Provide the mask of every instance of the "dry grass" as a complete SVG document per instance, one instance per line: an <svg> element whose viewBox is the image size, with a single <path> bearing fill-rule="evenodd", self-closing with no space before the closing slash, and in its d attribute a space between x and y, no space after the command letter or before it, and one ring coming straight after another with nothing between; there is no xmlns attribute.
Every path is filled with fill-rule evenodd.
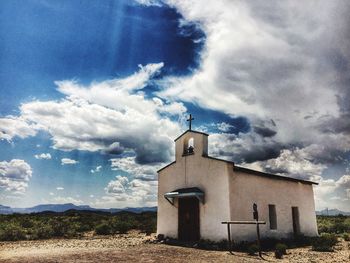
<svg viewBox="0 0 350 263"><path fill-rule="evenodd" d="M208 251L191 248L178 247L160 244L150 244L146 241L152 238L136 232L132 232L128 234L103 237L88 236L82 239L55 239L36 241L0 242L0 262L26 262L30 263L51 262L97 262L101 263L108 262L262 262L266 261L271 262L333 262L350 262L349 243L343 240L337 246L335 252L319 252L311 251L311 247L292 249L288 250L288 254L281 260L275 259L273 252L268 252L264 253L264 260L243 253L235 252L233 256L227 252L221 251Z"/></svg>

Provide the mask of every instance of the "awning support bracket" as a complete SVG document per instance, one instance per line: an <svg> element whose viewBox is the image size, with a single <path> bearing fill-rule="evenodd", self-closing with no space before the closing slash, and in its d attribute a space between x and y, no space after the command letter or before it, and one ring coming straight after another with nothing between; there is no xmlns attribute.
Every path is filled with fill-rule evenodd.
<svg viewBox="0 0 350 263"><path fill-rule="evenodd" d="M165 199L172 205L174 206L174 198L172 197L168 197L164 195Z"/></svg>

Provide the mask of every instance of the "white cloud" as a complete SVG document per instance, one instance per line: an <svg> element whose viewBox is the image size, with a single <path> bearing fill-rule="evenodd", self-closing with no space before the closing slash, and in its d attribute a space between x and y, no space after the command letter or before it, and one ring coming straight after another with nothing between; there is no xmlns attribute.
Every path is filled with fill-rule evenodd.
<svg viewBox="0 0 350 263"><path fill-rule="evenodd" d="M292 150L286 149L282 150L280 154L277 158L270 159L266 161L252 163L254 167L260 166L259 170L263 170L269 172L282 175L290 176L296 178L313 181L317 182L321 180L321 175L324 170L328 166L318 163L314 163L309 160L309 156L308 152L303 149L296 148Z"/></svg>
<svg viewBox="0 0 350 263"><path fill-rule="evenodd" d="M91 169L90 172L93 173L97 173L101 171L102 167L103 166L96 166L96 168L95 169Z"/></svg>
<svg viewBox="0 0 350 263"><path fill-rule="evenodd" d="M328 207L331 208L336 208L345 211L349 211L350 195L349 196L350 190L350 175L344 175L337 180L331 179L322 179L319 184L319 185L314 187L315 191L315 197L316 205L319 210L324 209Z"/></svg>
<svg viewBox="0 0 350 263"><path fill-rule="evenodd" d="M253 132L245 133L233 134L227 133L215 134L211 134L209 138L209 153L214 156L219 156L226 159L232 160L237 163L241 163L246 162L250 163L259 160L265 160L277 157L282 149L283 145L275 140L273 137L269 137L265 138L252 131Z"/></svg>
<svg viewBox="0 0 350 263"><path fill-rule="evenodd" d="M44 159L48 160L52 158L51 154L49 153L40 153L42 154L37 154L33 156L37 159Z"/></svg>
<svg viewBox="0 0 350 263"><path fill-rule="evenodd" d="M112 170L120 170L126 172L135 178L142 180L149 181L153 181L157 179L157 170L160 169L163 164L157 165L146 165L148 164L141 165L136 162L136 158L134 157L125 157L123 158L114 158L110 160L111 162L111 166Z"/></svg>
<svg viewBox="0 0 350 263"><path fill-rule="evenodd" d="M350 189L350 175L346 175L342 176L337 182L336 185L339 187L346 189Z"/></svg>
<svg viewBox="0 0 350 263"><path fill-rule="evenodd" d="M255 115L272 117L277 115L284 118L286 112L292 112L296 109L301 109L306 112L316 110L324 113L337 113L337 104L334 91L327 86L334 80L334 70L328 67L320 68L321 55L316 51L322 51L323 45L317 45L320 39L335 34L332 30L337 24L330 21L342 7L335 3L323 2L323 4L295 4L293 0L282 3L261 3L223 0L207 1L205 6L199 1L190 1L170 0L166 2L177 8L188 22L198 23L207 36L204 49L201 53L201 67L190 76L170 78L168 83L172 84L161 93L165 97L173 97L188 101L195 101L205 107L219 110L232 114ZM320 69L325 73L331 70L328 74L320 76ZM311 32L311 25L315 25L315 30ZM343 17L338 18L346 18L346 13L342 12ZM317 93L313 92L317 86ZM298 20L294 15L298 14Z"/></svg>
<svg viewBox="0 0 350 263"><path fill-rule="evenodd" d="M4 118L0 118L0 140L4 140L11 141L13 137L17 136L21 138L25 138L29 136L33 136L36 135L37 131L37 127L34 125L29 123L24 119L21 117L8 116Z"/></svg>
<svg viewBox="0 0 350 263"><path fill-rule="evenodd" d="M53 148L68 151L74 150L99 151L104 151L118 154L126 150L135 152L139 163L160 162L169 160L173 154L172 138L180 133L180 128L178 123L173 122L170 118L182 115L186 110L182 103L176 102L171 103L157 98L148 98L141 90L152 81L152 77L158 73L163 66L163 63L141 66L139 71L128 77L93 83L89 86L83 86L74 81L60 81L56 82L59 91L67 96L63 100L57 101L34 101L22 104L20 108L21 115L11 122L9 131L3 131L5 138L21 134L15 128L21 124L33 123L36 128L47 132L52 136ZM22 134L23 137L35 135L27 132ZM4 117L1 121L7 121Z"/></svg>
<svg viewBox="0 0 350 263"><path fill-rule="evenodd" d="M35 135L40 129L52 135L53 148L67 151L74 150L100 151L116 154L133 151L137 158L112 158L112 169L125 171L140 179L155 179L155 168L136 164L159 163L170 161L174 153L172 140L180 133L180 125L174 122L175 117L181 120L186 109L182 101L191 102L202 107L220 111L232 116L241 115L249 119L251 130L247 133L229 134L230 123L221 123L216 127L225 134L210 135L210 153L239 162L244 162L259 168L299 177L315 179L321 181L323 192L333 188L340 189L333 180L334 186L329 186L332 182L320 177L325 168L335 162L341 162L345 152L350 152L349 105L349 44L348 21L349 6L346 2L334 1L311 1L305 4L293 1L269 2L219 0L202 2L193 0L169 0L165 2L174 7L183 15L182 24L194 23L205 32L204 47L200 54L201 65L189 75L168 77L160 82L164 89L154 97L146 96L142 89L152 82L152 78L163 68L163 63L140 66L140 70L129 77L93 83L87 86L68 80L56 82L58 89L66 97L58 101L34 101L22 104L19 117L9 116L0 119L0 138L9 141L16 136L23 138ZM139 0L142 5L154 5L159 1ZM129 200L130 181L122 198ZM114 181L110 189L123 190ZM106 196L108 200L116 197Z"/></svg>
<svg viewBox="0 0 350 263"><path fill-rule="evenodd" d="M136 0L136 3L137 1L140 5L151 6L162 6L162 0Z"/></svg>
<svg viewBox="0 0 350 263"><path fill-rule="evenodd" d="M78 161L72 159L66 158L62 158L61 161L61 165L73 165L79 163Z"/></svg>
<svg viewBox="0 0 350 263"><path fill-rule="evenodd" d="M230 131L230 129L234 128L234 126L229 124L225 122L220 122L222 123L218 123L217 126L218 130L223 131L221 132L226 132Z"/></svg>
<svg viewBox="0 0 350 263"><path fill-rule="evenodd" d="M129 181L127 177L121 176L117 176L115 180L110 181L105 189L107 194L123 194L126 192L126 188L129 183Z"/></svg>
<svg viewBox="0 0 350 263"><path fill-rule="evenodd" d="M116 176L115 180L110 181L105 189L106 195L100 199L95 201L93 205L97 207L118 207L116 208L125 207L152 206L154 206L157 204L157 181L145 181L138 179L129 180L126 176Z"/></svg>
<svg viewBox="0 0 350 263"><path fill-rule="evenodd" d="M85 203L82 200L73 198L74 197L65 197L57 196L50 200L50 203L61 204L72 203L76 205L81 205Z"/></svg>
<svg viewBox="0 0 350 263"><path fill-rule="evenodd" d="M170 77L164 80L164 89L158 94L161 98L193 102L205 108L217 110L232 115L242 115L249 118L254 133L248 136L240 134L234 139L236 142L248 139L262 141L259 135L275 137L266 141L273 147L296 145L300 147L316 144L321 145L330 140L334 143L329 149L340 154L350 150L350 136L344 136L345 131L350 130L345 117L349 109L346 102L350 96L348 92L350 68L345 66L350 63L348 24L347 14L350 9L350 5L340 1L312 1L306 4L293 1L273 2L234 1L224 0L206 1L205 6L199 1L170 0L165 2L176 8L188 23L196 23L204 31L206 38L204 47L200 54L201 66L190 75ZM261 127L273 119L274 127ZM334 132L335 136L329 132Z"/></svg>
<svg viewBox="0 0 350 263"><path fill-rule="evenodd" d="M50 196L54 196L54 193L50 192L49 194Z"/></svg>
<svg viewBox="0 0 350 263"><path fill-rule="evenodd" d="M112 170L125 172L129 174L129 177L119 175L108 183L105 189L106 195L97 200L92 204L98 207L124 207L131 206L135 207L140 206L157 206L157 187L158 183L156 179L157 177L157 170L164 164L158 165L148 165L136 164L136 157L125 157L123 158L114 158L110 160Z"/></svg>
<svg viewBox="0 0 350 263"><path fill-rule="evenodd" d="M100 151L115 154L120 154L126 151L134 153L135 157L123 159L112 158L112 169L121 170L132 173L133 180L124 186L119 179L111 181L106 187L106 195L103 199L108 199L111 205L120 200L125 200L124 205L134 205L155 204L156 198L156 181L141 184L141 180L156 180L156 167L173 158L174 149L173 139L181 132L179 123L173 121L174 117L182 121L186 109L181 102L171 102L155 97L148 97L141 90L152 81L152 77L163 67L163 63L141 66L139 71L127 78L92 83L88 86L83 86L73 81L66 81L56 82L59 91L67 97L59 101L34 101L22 104L20 108L21 115L17 117L26 122L35 124L37 128L50 134L52 138L53 148L66 151L75 150ZM61 164L75 164L77 161L66 158L62 158ZM98 165L92 172L97 172L101 170ZM156 163L155 167L145 163ZM64 187L57 187L58 192ZM33 136L29 133L24 136Z"/></svg>
<svg viewBox="0 0 350 263"><path fill-rule="evenodd" d="M202 107L224 112L232 116L242 115L248 118L252 129L248 133L230 134L216 134L210 137L212 154L262 169L323 182L327 172L325 168L336 163L344 164L350 150L349 101L350 97L349 86L350 62L348 21L349 3L342 1L310 1L306 4L293 1L276 2L215 0L209 1L204 5L199 1L169 0L165 2L177 9L188 23L195 23L204 31L206 38L200 54L201 64L191 75L181 76L172 76L163 80L164 88L157 94L162 98L176 101L180 100L195 103ZM335 173L327 176L338 177Z"/></svg>
<svg viewBox="0 0 350 263"><path fill-rule="evenodd" d="M65 189L62 187L56 187L57 192L58 191L61 191Z"/></svg>
<svg viewBox="0 0 350 263"><path fill-rule="evenodd" d="M9 162L5 161L0 162L0 190L2 189L9 192L16 194L23 194L26 190L28 186L29 181L32 176L32 170L30 165L23 160L17 159L13 159Z"/></svg>

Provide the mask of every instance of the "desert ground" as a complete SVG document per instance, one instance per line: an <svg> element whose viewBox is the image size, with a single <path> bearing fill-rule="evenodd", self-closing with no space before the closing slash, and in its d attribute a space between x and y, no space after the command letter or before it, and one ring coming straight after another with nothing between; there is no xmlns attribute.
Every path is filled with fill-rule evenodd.
<svg viewBox="0 0 350 263"><path fill-rule="evenodd" d="M273 252L264 252L262 260L256 256L250 256L245 253L239 252L234 252L233 255L228 252L222 251L210 251L184 247L172 246L158 243L154 244L152 242L153 236L148 236L136 232L123 235L107 236L93 236L80 239L56 239L32 241L0 242L0 262L26 262L30 263L57 262L97 262L101 263L108 262L266 262L296 262L300 263L307 262L350 262L349 242L341 241L337 246L335 252L315 252L309 247L290 249L283 259L275 259Z"/></svg>

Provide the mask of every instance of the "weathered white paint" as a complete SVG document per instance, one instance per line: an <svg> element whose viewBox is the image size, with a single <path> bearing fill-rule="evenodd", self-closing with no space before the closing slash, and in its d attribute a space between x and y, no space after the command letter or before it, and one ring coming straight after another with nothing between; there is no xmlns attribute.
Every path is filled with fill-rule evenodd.
<svg viewBox="0 0 350 263"><path fill-rule="evenodd" d="M280 180L234 171L232 163L207 157L208 151L208 137L204 134L188 131L176 140L176 162L159 171L158 196L158 210L157 233L174 238L178 237L178 203L176 198L174 207L164 197L165 193L181 188L197 187L205 192L205 203L200 205L200 238L219 241L227 238L226 225L222 225L221 221L236 220L252 220L252 203L258 203L259 219L267 221L267 225L261 227L261 237L286 237L293 232L291 206L299 206L301 232L306 235L317 235L317 229L312 184ZM235 240L250 240L256 238L255 225L234 225L232 235ZM277 220L277 230L270 230L268 220L268 204L276 204ZM194 138L194 155L183 155L184 147L190 138Z"/></svg>
<svg viewBox="0 0 350 263"><path fill-rule="evenodd" d="M252 203L258 204L259 220L264 220L267 224L260 227L262 237L286 238L291 236L293 232L292 211L293 206L298 207L300 219L300 229L302 234L309 236L313 236L317 235L317 228L314 201L313 190L312 185L303 183L269 178L234 171L230 171L231 175L229 176L230 184L230 201L231 220L252 220ZM251 240L256 238L256 231L254 227L247 225L232 225L232 233L234 240ZM272 204L276 206L277 222L277 230L271 230L269 223L269 214L268 205Z"/></svg>

